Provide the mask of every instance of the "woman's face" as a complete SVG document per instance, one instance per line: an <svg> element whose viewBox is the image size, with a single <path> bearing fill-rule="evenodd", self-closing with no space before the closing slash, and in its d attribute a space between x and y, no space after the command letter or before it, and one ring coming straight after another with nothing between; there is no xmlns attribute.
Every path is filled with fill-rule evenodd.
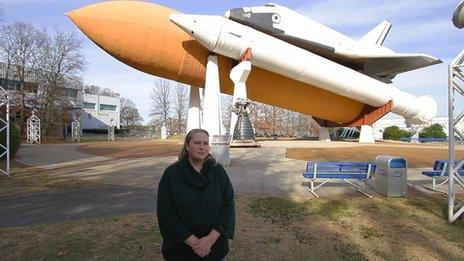
<svg viewBox="0 0 464 261"><path fill-rule="evenodd" d="M193 160L197 161L201 161L205 159L206 158L210 151L209 140L208 136L205 133L199 132L194 134L193 135L187 146L187 149L189 153L189 157Z"/></svg>

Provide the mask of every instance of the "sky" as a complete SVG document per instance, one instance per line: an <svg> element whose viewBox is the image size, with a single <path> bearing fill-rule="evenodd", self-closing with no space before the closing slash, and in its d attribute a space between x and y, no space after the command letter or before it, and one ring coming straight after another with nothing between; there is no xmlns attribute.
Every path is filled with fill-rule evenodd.
<svg viewBox="0 0 464 261"><path fill-rule="evenodd" d="M424 53L440 58L444 63L398 75L393 81L393 85L416 96L431 95L438 102L438 116L446 116L448 111L447 67L450 62L464 47L464 31L454 27L450 19L459 1L457 0L317 0L293 1L286 0L274 2L294 10L357 40L385 19L394 24L384 44L398 53ZM90 41L63 13L100 1L90 0L0 0L1 8L3 9L4 23L19 21L29 22L38 28L49 28L57 26L65 30L74 32L84 45L82 51L87 61L87 68L82 74L85 84L92 84L111 89L125 97L134 101L146 123L149 119L150 107L149 93L154 84L156 77L136 70L116 60ZM223 15L227 9L248 6L260 6L268 1L221 1L191 0L173 1L161 0L159 1L147 1L167 6L185 13Z"/></svg>

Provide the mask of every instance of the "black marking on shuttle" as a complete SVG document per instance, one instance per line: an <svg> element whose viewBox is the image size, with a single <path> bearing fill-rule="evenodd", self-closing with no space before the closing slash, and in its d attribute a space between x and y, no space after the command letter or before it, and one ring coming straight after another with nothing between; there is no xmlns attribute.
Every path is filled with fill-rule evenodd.
<svg viewBox="0 0 464 261"><path fill-rule="evenodd" d="M235 8L228 11L230 12L229 19L253 28L264 33L273 35L276 34L283 34L284 31L277 29L273 27L273 16L276 13L261 13L245 12L243 8Z"/></svg>
<svg viewBox="0 0 464 261"><path fill-rule="evenodd" d="M275 37L286 42L309 51L316 53L320 55L328 54L332 54L336 51L333 47L324 45L319 43L306 40L296 37L290 36L285 34L285 31L278 29L274 28L273 17L275 21L276 16L280 17L279 13L261 13L245 12L243 8L236 8L230 10L229 19L253 28L257 30Z"/></svg>

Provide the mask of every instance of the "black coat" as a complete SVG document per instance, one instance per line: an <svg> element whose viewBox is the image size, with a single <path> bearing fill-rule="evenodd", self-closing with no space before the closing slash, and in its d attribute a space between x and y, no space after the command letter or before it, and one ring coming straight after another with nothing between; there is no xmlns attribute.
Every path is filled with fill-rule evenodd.
<svg viewBox="0 0 464 261"><path fill-rule="evenodd" d="M201 171L197 172L186 158L178 163L173 164L166 169L158 186L157 213L159 226L163 240L162 252L165 259L170 260L201 260L184 241L193 234L199 238L206 236L214 229L222 234L211 248L211 253L202 260L219 260L226 256L229 250L228 239L232 239L234 235L235 224L234 191L226 172L220 164L214 164L211 159L206 160Z"/></svg>

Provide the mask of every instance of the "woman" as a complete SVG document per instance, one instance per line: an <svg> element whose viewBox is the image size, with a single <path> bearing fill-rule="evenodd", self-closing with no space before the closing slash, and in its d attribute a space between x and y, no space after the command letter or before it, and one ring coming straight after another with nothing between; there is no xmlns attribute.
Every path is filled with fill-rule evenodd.
<svg viewBox="0 0 464 261"><path fill-rule="evenodd" d="M178 161L168 167L165 171L158 186L157 210L158 222L163 239L162 252L165 260L223 260L229 251L228 240L233 238L235 226L234 191L226 172L223 167L214 160L209 153L209 136L207 131L200 129L194 129L187 134Z"/></svg>

